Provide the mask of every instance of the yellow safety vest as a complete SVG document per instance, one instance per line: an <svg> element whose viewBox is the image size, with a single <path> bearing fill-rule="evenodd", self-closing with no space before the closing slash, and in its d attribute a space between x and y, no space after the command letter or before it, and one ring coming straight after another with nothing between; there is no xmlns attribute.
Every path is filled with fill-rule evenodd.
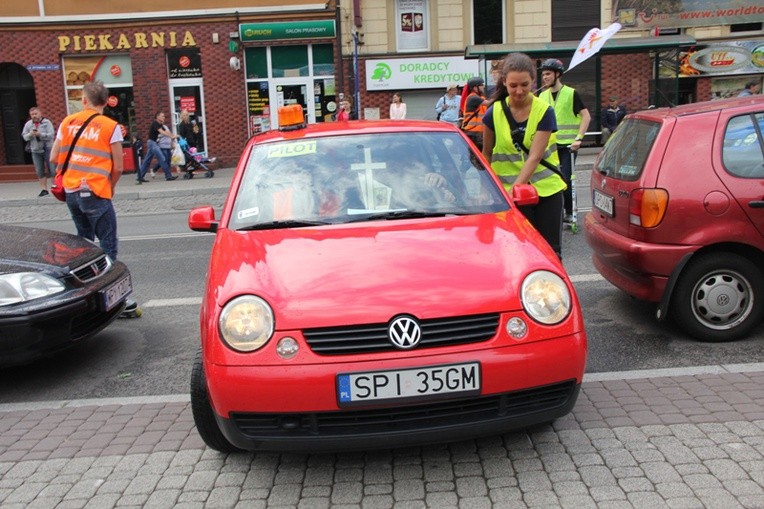
<svg viewBox="0 0 764 509"><path fill-rule="evenodd" d="M576 115L573 111L574 95L575 89L564 84L557 94L556 101L553 97L550 89L544 90L538 97L545 101L553 107L555 111L558 126L557 137L557 144L565 146L571 145L575 141L581 122L581 118L580 114Z"/></svg>
<svg viewBox="0 0 764 509"><path fill-rule="evenodd" d="M65 189L80 189L83 180L94 194L102 198L112 199L111 176L112 164L111 141L117 122L103 115L97 115L86 127L77 142L63 178L63 185ZM59 168L64 162L72 141L76 133L82 125L95 111L87 109L64 118L61 126L62 138L58 155L58 162Z"/></svg>
<svg viewBox="0 0 764 509"><path fill-rule="evenodd" d="M491 165L494 171L499 177L505 188L509 190L522 169L526 154L521 148L517 148L512 140L510 124L500 103L496 101L493 105L493 119L495 135L495 142L492 154ZM539 163L529 181L536 189L540 197L550 196L568 187L559 174ZM532 95L533 101L523 141L524 147L530 148L539 123L550 105L536 97ZM555 167L559 167L559 158L557 152L555 132L550 136L543 158Z"/></svg>

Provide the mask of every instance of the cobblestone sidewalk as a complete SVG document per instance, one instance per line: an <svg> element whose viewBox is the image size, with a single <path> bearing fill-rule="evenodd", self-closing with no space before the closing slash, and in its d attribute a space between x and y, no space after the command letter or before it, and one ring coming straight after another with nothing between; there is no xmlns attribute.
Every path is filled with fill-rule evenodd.
<svg viewBox="0 0 764 509"><path fill-rule="evenodd" d="M182 398L169 398L167 402L80 402L0 406L0 501L2 508L217 507L464 508L700 508L763 508L764 496L764 371L721 372L682 376L586 381L573 413L549 425L506 435L445 445L387 451L321 455L247 453L224 455L205 448L194 430L189 403Z"/></svg>

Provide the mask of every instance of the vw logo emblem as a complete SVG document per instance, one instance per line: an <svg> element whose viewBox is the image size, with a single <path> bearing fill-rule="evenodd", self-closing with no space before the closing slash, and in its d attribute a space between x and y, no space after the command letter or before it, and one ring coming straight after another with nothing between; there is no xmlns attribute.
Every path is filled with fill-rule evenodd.
<svg viewBox="0 0 764 509"><path fill-rule="evenodd" d="M394 346L400 349L411 349L418 345L421 338L421 329L419 324L414 318L407 316L401 316L394 319L391 323L388 329L388 335L391 342Z"/></svg>
<svg viewBox="0 0 764 509"><path fill-rule="evenodd" d="M606 185L606 179L603 178L601 182L601 188L604 189L605 189Z"/></svg>

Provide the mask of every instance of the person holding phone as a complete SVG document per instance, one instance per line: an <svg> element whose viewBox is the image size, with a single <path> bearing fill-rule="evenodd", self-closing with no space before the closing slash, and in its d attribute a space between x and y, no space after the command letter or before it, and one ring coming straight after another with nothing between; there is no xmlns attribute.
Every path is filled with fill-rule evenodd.
<svg viewBox="0 0 764 509"><path fill-rule="evenodd" d="M43 197L48 195L48 179L55 175L55 165L51 166L50 159L50 151L52 147L56 133L53 125L51 121L43 116L40 109L36 106L29 109L30 119L23 127L22 134L23 139L27 142L27 151L31 152L32 159L35 169L36 174L42 189L37 197Z"/></svg>

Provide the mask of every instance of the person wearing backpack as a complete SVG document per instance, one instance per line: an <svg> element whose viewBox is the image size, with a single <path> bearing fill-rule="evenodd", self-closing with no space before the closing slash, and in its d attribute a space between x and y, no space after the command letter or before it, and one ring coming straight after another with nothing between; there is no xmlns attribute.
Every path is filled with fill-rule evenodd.
<svg viewBox="0 0 764 509"><path fill-rule="evenodd" d="M478 149L482 151L483 136L483 116L487 110L488 104L484 96L485 82L482 77L474 77L469 79L465 88L469 92L465 102L463 117L462 129L475 145Z"/></svg>
<svg viewBox="0 0 764 509"><path fill-rule="evenodd" d="M458 123L459 117L459 109L460 99L457 95L457 84L449 84L447 87L446 94L438 100L435 109L437 115L437 119L441 121L449 122L455 125Z"/></svg>

